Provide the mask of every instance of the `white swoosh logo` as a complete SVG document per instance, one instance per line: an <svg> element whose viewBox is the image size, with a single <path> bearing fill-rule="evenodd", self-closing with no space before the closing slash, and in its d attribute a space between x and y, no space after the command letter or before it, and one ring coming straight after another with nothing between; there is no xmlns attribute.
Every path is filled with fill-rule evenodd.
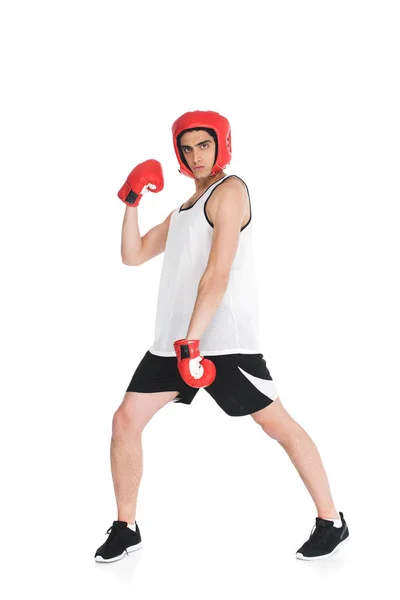
<svg viewBox="0 0 400 600"><path fill-rule="evenodd" d="M274 384L273 380L268 380L259 378L252 375L246 372L240 367L238 366L239 369L254 386L262 393L272 400L274 400L278 397L278 393Z"/></svg>

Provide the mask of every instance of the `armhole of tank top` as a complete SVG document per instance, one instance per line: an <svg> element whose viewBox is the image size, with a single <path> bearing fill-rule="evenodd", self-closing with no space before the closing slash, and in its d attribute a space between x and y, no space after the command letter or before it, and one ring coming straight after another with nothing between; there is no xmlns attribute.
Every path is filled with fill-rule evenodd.
<svg viewBox="0 0 400 600"><path fill-rule="evenodd" d="M179 207L178 207L171 212L168 225L167 235L167 237L171 228L171 224L175 214L179 209Z"/></svg>
<svg viewBox="0 0 400 600"><path fill-rule="evenodd" d="M245 185L249 201L250 214L248 222L241 228L240 233L246 228L247 228L250 223L252 218L252 214L250 196L248 188L246 183L241 178L236 175L230 175L224 179L219 185L222 185L224 181L225 181L231 177L236 177ZM214 228L213 224L208 217L206 210L206 206L208 202L209 199L214 191L218 186L216 186L211 192L209 196L205 202L203 207L204 215L207 221L212 228Z"/></svg>

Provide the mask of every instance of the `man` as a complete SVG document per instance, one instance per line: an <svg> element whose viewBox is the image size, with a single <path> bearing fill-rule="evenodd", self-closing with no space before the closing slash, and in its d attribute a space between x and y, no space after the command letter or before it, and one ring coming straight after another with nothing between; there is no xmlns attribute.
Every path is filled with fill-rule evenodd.
<svg viewBox="0 0 400 600"><path fill-rule="evenodd" d="M193 111L180 116L172 126L174 148L182 173L195 180L195 192L189 200L171 212L165 220L141 237L138 227L137 206L145 191L159 192L163 187L163 176L160 162L151 159L134 168L118 195L127 204L122 233L122 259L125 264L138 266L165 251L158 298L154 343L145 354L133 376L120 406L114 414L111 444L111 466L119 517L108 530L109 538L96 552L95 559L101 562L115 561L142 547L140 530L135 520L138 490L143 470L141 435L145 426L156 412L171 401L189 404L202 386L229 416L249 416L285 449L314 501L318 515L310 537L296 553L297 559L312 560L328 556L338 549L350 534L342 513L336 511L323 465L315 444L304 430L283 407L260 349L257 295L252 246L252 216L249 192L246 183L235 175L227 175L223 170L231 161L231 134L229 120L213 111Z"/></svg>

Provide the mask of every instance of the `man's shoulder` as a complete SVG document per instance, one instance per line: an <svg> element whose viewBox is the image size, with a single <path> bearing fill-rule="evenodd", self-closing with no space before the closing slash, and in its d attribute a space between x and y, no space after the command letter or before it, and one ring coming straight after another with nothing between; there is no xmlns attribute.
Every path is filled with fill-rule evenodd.
<svg viewBox="0 0 400 600"><path fill-rule="evenodd" d="M226 199L229 199L234 193L239 203L245 210L244 224L248 222L250 216L249 197L247 186L243 180L236 175L229 175L216 187L206 203L206 213L211 223L214 223L217 206Z"/></svg>
<svg viewBox="0 0 400 600"><path fill-rule="evenodd" d="M213 194L217 197L223 196L228 193L234 192L238 192L244 195L248 195L248 188L244 180L236 174L227 175L225 179L216 187Z"/></svg>

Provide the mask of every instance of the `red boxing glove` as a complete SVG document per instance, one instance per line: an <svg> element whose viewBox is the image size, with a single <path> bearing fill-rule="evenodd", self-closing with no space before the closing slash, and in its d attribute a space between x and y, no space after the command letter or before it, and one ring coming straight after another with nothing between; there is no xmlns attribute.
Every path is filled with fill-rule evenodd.
<svg viewBox="0 0 400 600"><path fill-rule="evenodd" d="M200 340L195 340L181 339L174 342L174 347L178 362L178 370L183 380L190 386L196 388L207 387L213 382L216 376L216 370L215 365L211 360L204 358L200 353L199 348Z"/></svg>
<svg viewBox="0 0 400 600"><path fill-rule="evenodd" d="M119 191L118 196L127 206L137 207L143 194L149 191L156 193L162 190L164 186L164 181L162 167L160 162L154 159L150 159L137 165L130 173L125 183Z"/></svg>

